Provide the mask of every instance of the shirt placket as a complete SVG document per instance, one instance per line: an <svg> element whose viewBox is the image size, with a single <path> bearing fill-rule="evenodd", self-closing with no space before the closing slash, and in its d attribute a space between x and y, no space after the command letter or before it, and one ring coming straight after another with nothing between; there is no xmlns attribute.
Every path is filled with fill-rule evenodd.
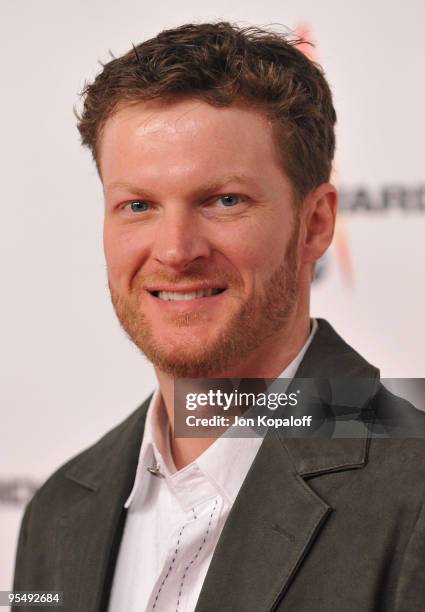
<svg viewBox="0 0 425 612"><path fill-rule="evenodd" d="M173 476L164 482L164 486L169 486L177 512L182 513L182 521L172 535L164 561L162 570L153 588L146 610L152 612L188 612L192 609L190 605L196 580L195 568L204 562L214 546L217 532L217 528L223 505L223 500L220 494L202 473L196 465L191 465L188 469Z"/></svg>

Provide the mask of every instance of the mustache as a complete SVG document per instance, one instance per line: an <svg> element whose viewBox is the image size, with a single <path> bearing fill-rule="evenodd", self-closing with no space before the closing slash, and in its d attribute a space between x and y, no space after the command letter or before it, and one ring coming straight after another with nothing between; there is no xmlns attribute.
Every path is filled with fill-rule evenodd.
<svg viewBox="0 0 425 612"><path fill-rule="evenodd" d="M185 271L179 273L168 271L160 271L153 273L136 275L133 283L136 287L145 286L152 286L160 283L164 283L172 285L176 287L191 282L201 282L229 285L241 285L242 281L241 276L237 273L232 273L227 270L218 272L217 270L198 269Z"/></svg>

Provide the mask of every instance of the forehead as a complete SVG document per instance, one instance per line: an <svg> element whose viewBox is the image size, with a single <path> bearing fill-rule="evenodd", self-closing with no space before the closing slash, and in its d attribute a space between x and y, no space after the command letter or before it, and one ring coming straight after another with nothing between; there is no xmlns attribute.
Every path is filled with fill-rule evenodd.
<svg viewBox="0 0 425 612"><path fill-rule="evenodd" d="M226 168L227 173L240 173L250 171L257 174L263 172L272 165L281 170L275 145L272 124L263 112L237 104L222 108L215 107L198 100L185 100L166 104L153 101L122 107L107 120L102 131L99 150L99 164L102 177L109 180L112 176L126 174L137 168L141 174L160 175L187 170L203 170L207 172Z"/></svg>

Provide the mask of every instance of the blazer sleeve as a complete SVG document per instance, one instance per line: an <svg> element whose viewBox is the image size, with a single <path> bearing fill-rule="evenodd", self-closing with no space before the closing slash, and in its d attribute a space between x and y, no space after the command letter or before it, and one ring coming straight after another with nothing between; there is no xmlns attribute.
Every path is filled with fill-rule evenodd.
<svg viewBox="0 0 425 612"><path fill-rule="evenodd" d="M424 500L406 547L397 584L395 599L394 612L423 612L425 609L425 500Z"/></svg>

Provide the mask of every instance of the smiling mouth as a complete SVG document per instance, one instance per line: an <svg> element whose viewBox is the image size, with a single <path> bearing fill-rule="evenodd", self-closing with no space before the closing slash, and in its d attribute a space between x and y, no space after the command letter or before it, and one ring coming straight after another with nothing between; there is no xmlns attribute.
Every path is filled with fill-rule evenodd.
<svg viewBox="0 0 425 612"><path fill-rule="evenodd" d="M205 298L214 296L220 294L225 291L225 288L210 288L208 289L202 289L190 292L164 291L150 291L151 295L159 299L166 301L186 301L201 298Z"/></svg>

